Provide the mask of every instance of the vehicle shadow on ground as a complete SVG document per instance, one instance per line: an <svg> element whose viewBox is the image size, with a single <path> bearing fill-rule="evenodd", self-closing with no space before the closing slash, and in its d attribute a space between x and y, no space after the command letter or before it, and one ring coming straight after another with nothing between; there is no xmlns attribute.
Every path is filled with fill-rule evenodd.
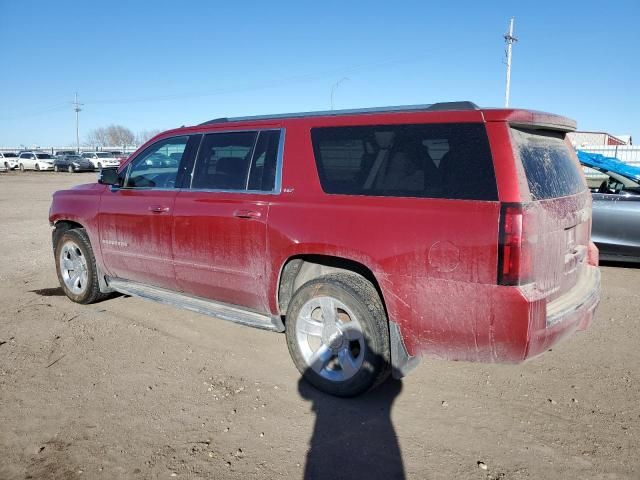
<svg viewBox="0 0 640 480"><path fill-rule="evenodd" d="M62 288L63 287L55 287L53 288L49 288L30 290L29 293L34 293L40 296L46 297L59 296L67 296ZM106 300L117 298L128 298L131 296L121 294L116 292L112 292L105 298L94 303L100 303Z"/></svg>
<svg viewBox="0 0 640 480"><path fill-rule="evenodd" d="M304 475L304 480L365 478L369 479L406 479L405 471L397 435L391 419L392 404L402 390L401 380L390 379L372 391L353 398L339 398L320 392L301 377L298 386L300 395L311 403L316 416L314 430L309 443Z"/></svg>
<svg viewBox="0 0 640 480"><path fill-rule="evenodd" d="M62 288L60 287L56 287L54 288L48 288L32 290L31 289L30 293L34 293L38 295L46 297L57 296L65 296L65 294Z"/></svg>
<svg viewBox="0 0 640 480"><path fill-rule="evenodd" d="M599 266L608 267L622 268L629 269L640 269L640 262L638 263L620 261L602 260L599 262Z"/></svg>

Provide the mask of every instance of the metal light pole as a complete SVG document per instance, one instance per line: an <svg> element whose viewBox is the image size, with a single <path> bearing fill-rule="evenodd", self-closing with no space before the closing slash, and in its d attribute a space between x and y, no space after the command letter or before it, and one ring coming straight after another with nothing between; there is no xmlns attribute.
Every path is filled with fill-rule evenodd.
<svg viewBox="0 0 640 480"><path fill-rule="evenodd" d="M330 98L330 109L333 110L334 108L334 94L339 85L345 81L351 80L347 77L343 77L340 79L332 85L331 89Z"/></svg>
<svg viewBox="0 0 640 480"><path fill-rule="evenodd" d="M512 48L513 44L518 40L513 34L514 26L514 19L513 17L510 19L509 32L503 35L507 45L506 54L506 80L505 103L505 107L509 107L510 93L511 74L512 56Z"/></svg>
<svg viewBox="0 0 640 480"><path fill-rule="evenodd" d="M75 95L75 99L73 103L74 107L74 111L76 112L76 133L77 153L81 152L80 151L79 138L79 112L83 109L79 108L84 104L79 103L78 99L78 95L76 91Z"/></svg>

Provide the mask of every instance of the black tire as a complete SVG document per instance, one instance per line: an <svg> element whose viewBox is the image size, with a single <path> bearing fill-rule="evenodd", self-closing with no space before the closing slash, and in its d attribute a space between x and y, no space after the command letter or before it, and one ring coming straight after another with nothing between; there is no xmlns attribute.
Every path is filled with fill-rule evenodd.
<svg viewBox="0 0 640 480"><path fill-rule="evenodd" d="M20 171L22 172L26 171L25 170L24 164L21 163L19 167Z"/></svg>
<svg viewBox="0 0 640 480"><path fill-rule="evenodd" d="M69 165L67 169L68 173L74 173L74 169L72 165Z"/></svg>
<svg viewBox="0 0 640 480"><path fill-rule="evenodd" d="M56 171L56 173L59 172L59 167L56 165L55 164L53 169L55 173Z"/></svg>
<svg viewBox="0 0 640 480"><path fill-rule="evenodd" d="M100 292L96 264L90 241L85 229L80 228L67 231L59 237L54 249L54 256L56 264L56 269L59 281L62 288L68 298L77 303L84 304L88 304L96 302L108 297L110 295ZM78 294L71 291L67 286L63 278L61 264L61 251L64 244L69 241L73 242L79 249L86 260L87 277L87 281L82 292Z"/></svg>
<svg viewBox="0 0 640 480"><path fill-rule="evenodd" d="M380 298L377 291L371 283L359 275L344 273L337 273L328 275L309 281L296 291L289 305L286 317L286 338L289 351L295 365L307 381L323 392L340 397L350 397L358 395L374 388L386 380L391 372L389 330L387 318ZM297 326L300 313L304 306L314 298L327 296L337 300L346 306L356 317L364 338L364 356L361 364L354 375L342 381L337 381L326 378L314 370L307 362L297 340Z"/></svg>
<svg viewBox="0 0 640 480"><path fill-rule="evenodd" d="M35 166L35 170L38 171L40 170L40 167L38 163L36 163Z"/></svg>

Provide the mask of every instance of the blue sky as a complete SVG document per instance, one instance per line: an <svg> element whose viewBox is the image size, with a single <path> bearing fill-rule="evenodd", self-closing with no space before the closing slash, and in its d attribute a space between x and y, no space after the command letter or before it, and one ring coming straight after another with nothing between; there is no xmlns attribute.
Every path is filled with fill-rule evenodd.
<svg viewBox="0 0 640 480"><path fill-rule="evenodd" d="M640 14L640 1L491 2L487 1L316 1L229 2L107 1L0 1L0 51L4 66L0 81L0 146L73 144L75 140L75 115L70 104L76 90L85 106L81 114L81 137L92 128L120 123L135 132L198 123L214 117L328 109L332 84L345 77L335 92L335 109L472 99L481 106L502 106L505 78L503 37L510 16L515 16L517 42L514 50L511 106L556 112L577 119L580 129L632 134L640 144L640 34L636 25Z"/></svg>

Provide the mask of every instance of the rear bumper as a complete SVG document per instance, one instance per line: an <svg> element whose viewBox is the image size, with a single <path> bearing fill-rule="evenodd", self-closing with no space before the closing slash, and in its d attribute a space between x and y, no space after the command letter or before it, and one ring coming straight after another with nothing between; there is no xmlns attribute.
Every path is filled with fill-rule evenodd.
<svg viewBox="0 0 640 480"><path fill-rule="evenodd" d="M547 295L537 290L534 285L519 287L474 284L465 282L449 282L431 279L410 285L406 294L401 291L398 295L406 303L395 304L396 310L391 316L398 324L401 341L396 343L405 347L404 355L396 355L398 359L426 356L444 359L502 363L518 363L541 354L576 331L586 329L592 321L600 296L600 273L597 267L585 265L579 282L570 291L551 302L547 302ZM402 362L397 362L396 369L403 370Z"/></svg>
<svg viewBox="0 0 640 480"><path fill-rule="evenodd" d="M585 272L579 282L566 294L547 304L546 309L546 320L542 328L534 329L530 332L530 338L526 358L531 358L544 352L552 346L578 330L586 330L593 319L594 313L600 299L601 285L601 277L599 269L593 266L587 266Z"/></svg>

